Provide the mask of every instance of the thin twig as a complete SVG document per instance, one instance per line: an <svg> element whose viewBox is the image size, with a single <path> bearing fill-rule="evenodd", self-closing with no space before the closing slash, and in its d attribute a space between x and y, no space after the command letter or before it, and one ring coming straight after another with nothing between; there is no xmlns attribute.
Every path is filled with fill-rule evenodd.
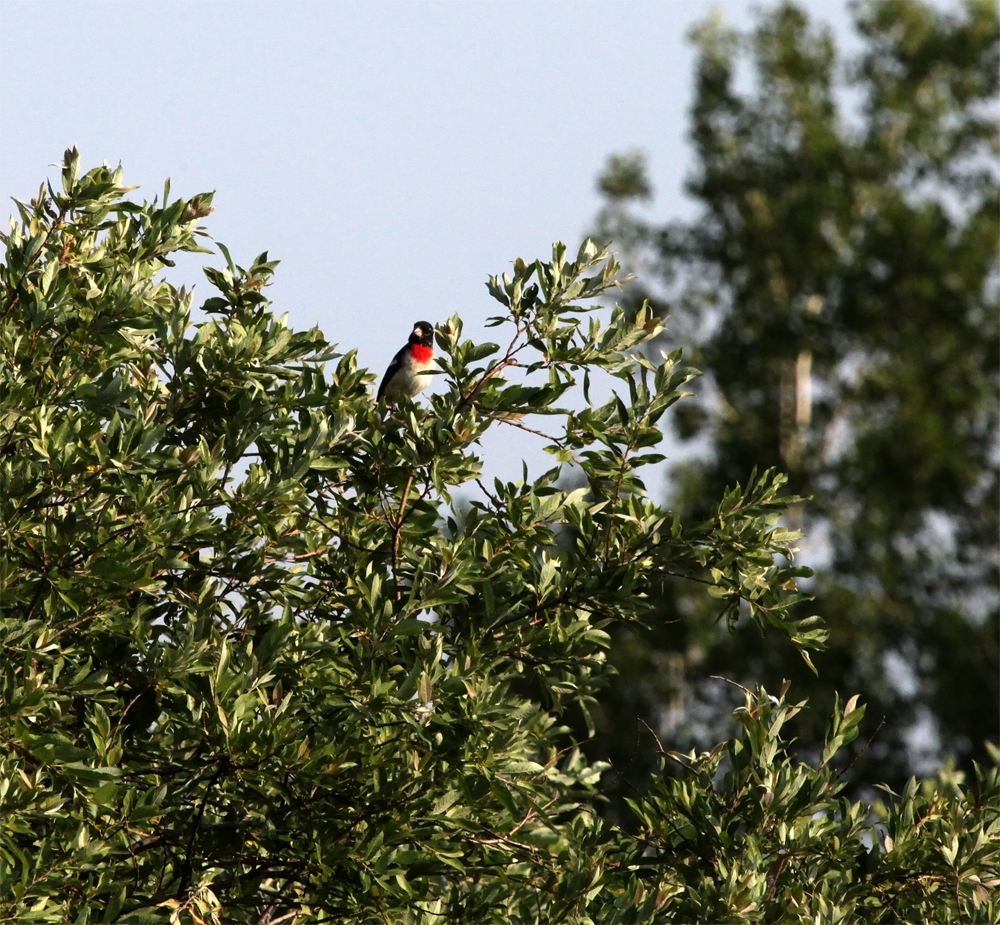
<svg viewBox="0 0 1000 925"><path fill-rule="evenodd" d="M663 569L663 573L674 577L678 577L711 586L714 586L716 583L712 581L669 569Z"/></svg>
<svg viewBox="0 0 1000 925"><path fill-rule="evenodd" d="M498 510L502 510L503 506L498 498L490 492L484 485L481 478L474 479L484 494L494 505Z"/></svg>
<svg viewBox="0 0 1000 925"><path fill-rule="evenodd" d="M412 471L408 476L400 501L399 510L393 528L392 551L392 566L396 600L401 601L401 590L399 585L398 564L398 557L400 536L404 520L404 516L409 493L414 477Z"/></svg>
<svg viewBox="0 0 1000 925"><path fill-rule="evenodd" d="M746 694L752 697L753 693L747 688L737 682L723 676L715 675L710 675L710 678L723 681L739 688Z"/></svg>
<svg viewBox="0 0 1000 925"><path fill-rule="evenodd" d="M466 395L463 395L458 407L470 403L475 396L481 389L488 379L497 374L505 368L509 366L515 366L519 364L512 356L508 356L487 371Z"/></svg>
<svg viewBox="0 0 1000 925"><path fill-rule="evenodd" d="M36 588L28 607L24 619L26 621L31 619L34 611L40 600L45 588L48 583L46 577L41 577L38 581Z"/></svg>
<svg viewBox="0 0 1000 925"><path fill-rule="evenodd" d="M506 617L499 620L486 629L488 633L504 627L518 620L532 616L542 611L547 610L553 607L561 606L569 603L570 599L569 595L564 595L547 602L540 603L535 606L523 611L511 614Z"/></svg>
<svg viewBox="0 0 1000 925"><path fill-rule="evenodd" d="M563 447L565 443L565 439L550 435L530 427L515 419L509 418L496 418L499 423L515 427L547 439L559 446Z"/></svg>
<svg viewBox="0 0 1000 925"><path fill-rule="evenodd" d="M835 779L837 780L853 767L872 743L885 724L885 717L883 717L878 726L851 762L840 771Z"/></svg>
<svg viewBox="0 0 1000 925"><path fill-rule="evenodd" d="M218 781L231 767L228 756L223 756L223 759L209 781L201 800L187 843L185 860L182 867L182 872L176 896L179 898L187 889L191 881L194 852L194 843L201 826L208 800L212 790Z"/></svg>
<svg viewBox="0 0 1000 925"><path fill-rule="evenodd" d="M298 554L287 554L283 556L274 558L268 558L264 560L265 564L270 564L282 562L292 562L304 560L329 553L330 551L329 546L306 553Z"/></svg>
<svg viewBox="0 0 1000 925"><path fill-rule="evenodd" d="M778 884L780 876L790 856L786 854L780 857L770 878L770 884L767 893L765 897L765 901L772 899Z"/></svg>
<svg viewBox="0 0 1000 925"><path fill-rule="evenodd" d="M289 921L294 924L295 921L303 914L301 910L295 910L273 919L260 920L267 925L277 925L282 922Z"/></svg>
<svg viewBox="0 0 1000 925"><path fill-rule="evenodd" d="M505 352L504 358L493 366L488 369L468 393L462 396L459 407L470 402L486 382L490 378L498 373L507 366L519 365L514 356L527 345L523 344L515 349L515 345L520 337L528 329L528 324L516 324L516 331Z"/></svg>
<svg viewBox="0 0 1000 925"><path fill-rule="evenodd" d="M667 751L663 748L661 741L656 733L645 721L642 717L637 717L639 721L653 737L657 744L658 748L658 753L663 756L667 756L668 755Z"/></svg>

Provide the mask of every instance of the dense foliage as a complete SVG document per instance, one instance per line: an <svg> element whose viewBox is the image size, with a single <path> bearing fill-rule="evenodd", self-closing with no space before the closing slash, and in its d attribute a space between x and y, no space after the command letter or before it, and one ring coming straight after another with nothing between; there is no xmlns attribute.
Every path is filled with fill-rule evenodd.
<svg viewBox="0 0 1000 925"><path fill-rule="evenodd" d="M849 770L837 751L856 736L864 708L853 698L835 709L822 758L813 768L791 755L786 725L801 705L761 689L744 692L741 735L705 754L677 755L660 746L661 768L627 832L600 818L598 783L605 766L589 763L570 733L569 714L584 715L605 678L610 627L655 619L655 602L667 577L685 574L732 620L751 620L779 646L807 655L824 641L817 618L792 616L801 598L773 472L728 490L706 519L685 523L647 498L638 470L657 458L658 423L692 375L675 354L656 365L628 354L662 329L648 306L615 310L603 326L590 306L617 281L615 261L586 242L574 260L557 244L550 262L515 262L513 275L489 279L504 346L463 341L457 316L438 326L442 375L427 404L376 405L353 353L337 354L315 330L299 334L273 315L263 291L276 265L263 254L249 266L205 270L216 291L192 320L193 293L161 279L175 251L200 251L212 196L140 204L127 199L121 172L99 167L81 176L77 152L66 152L61 189L43 188L6 233L0 302L0 646L0 920L63 922L811 921L996 918L998 775L995 767L966 790L957 776L908 787L872 812L837 795ZM556 467L516 483L481 484L476 442L488 427L545 427ZM575 379L609 375L622 396L572 413L555 407ZM557 485L571 462L587 479L570 493ZM478 492L459 517L451 493L463 484Z"/></svg>
<svg viewBox="0 0 1000 925"><path fill-rule="evenodd" d="M653 294L670 305L672 339L692 348L692 361L707 372L697 398L678 407L674 433L698 448L691 462L674 469L670 504L686 517L703 516L712 498L759 466L776 466L789 474L789 489L812 500L789 511L787 523L805 530L816 577L808 586L831 630L816 676L747 624L732 636L720 631L703 597L679 582L664 595L657 633L623 638L616 652L622 682L605 701L607 741L594 752L628 764L635 750L636 713L673 741L711 742L728 733L732 704L705 675L721 673L749 684L790 678L815 709L799 729L803 746L820 751L825 713L838 691L858 691L869 706L866 724L855 746L857 782L902 784L950 760L968 773L1000 733L1000 615L998 450L1000 170L997 118L1000 23L996 3L935 4L884 0L854 6L858 52L839 56L833 35L791 3L766 9L754 30L743 34L711 19L696 34L699 54L690 129L698 161L687 186L699 209L693 221L654 225L637 206L652 193L639 157L618 156L604 177L603 235L628 245L628 263L641 268L645 290L629 296L637 302ZM642 749L630 766L640 778L647 770Z"/></svg>

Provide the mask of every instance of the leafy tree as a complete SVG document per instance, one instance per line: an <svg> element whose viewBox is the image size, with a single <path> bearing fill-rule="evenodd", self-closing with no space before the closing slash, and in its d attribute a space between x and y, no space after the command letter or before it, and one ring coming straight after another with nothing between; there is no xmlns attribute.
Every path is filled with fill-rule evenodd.
<svg viewBox="0 0 1000 925"><path fill-rule="evenodd" d="M837 690L861 691L870 721L854 746L858 782L902 781L949 758L968 772L1000 730L1000 661L998 657L998 293L998 13L992 1L949 8L902 0L882 0L853 8L862 51L847 63L838 58L832 34L791 3L770 8L747 35L711 20L694 33L699 52L691 131L699 162L687 186L701 212L691 223L651 224L635 206L651 195L641 155L615 156L603 177L602 234L626 245L629 262L644 269L648 287L629 297L670 303L677 336L695 343L694 360L708 375L698 398L677 410L674 433L700 447L693 461L674 468L671 502L686 516L704 516L707 501L763 464L787 470L790 490L812 499L791 509L785 522L808 533L818 574L809 586L831 630L828 648L817 657L818 678L746 622L732 636L719 632L703 597L680 583L665 594L655 636L628 634L615 649L621 681L604 700L606 740L595 752L611 756L624 775L645 773L644 748L635 746L637 713L674 743L723 735L731 703L704 675L721 673L749 684L791 678L815 706L830 704ZM817 713L802 726L802 745L820 749L824 719Z"/></svg>
<svg viewBox="0 0 1000 925"><path fill-rule="evenodd" d="M200 250L212 196L138 204L127 199L120 169L80 173L77 151L66 151L61 190L43 187L6 233L0 312L0 600L0 920L86 923L780 920L997 917L999 773L994 765L968 790L957 775L910 786L875 809L842 800L840 749L855 737L864 707L838 703L815 768L791 756L785 727L802 704L749 689L738 712L743 734L703 755L665 751L648 798L636 800L634 833L613 826L597 813L602 765L589 763L570 731L571 713L587 710L607 674L608 628L653 619L660 585L675 572L701 580L721 607L748 615L782 644L806 653L823 642L817 620L793 616L801 569L787 564L794 535L779 526L781 478L769 473L729 490L705 520L687 523L648 500L638 473L661 438L658 423L692 374L675 356L655 365L628 355L661 329L648 306L615 310L603 326L587 307L618 281L615 261L586 242L574 261L556 244L551 262L515 262L513 275L489 279L507 347L463 341L458 317L440 324L441 384L428 406L375 404L353 353L337 354L316 331L293 333L262 294L276 266L264 253L244 269L220 246L226 267L205 271L217 292L200 305L208 320L192 321L193 293L161 280L172 253ZM541 476L486 487L459 517L450 493L479 479L476 442L489 426L528 427L524 415L547 415L556 467ZM577 376L610 375L623 396L573 412L555 406ZM568 493L555 485L572 458L588 483Z"/></svg>

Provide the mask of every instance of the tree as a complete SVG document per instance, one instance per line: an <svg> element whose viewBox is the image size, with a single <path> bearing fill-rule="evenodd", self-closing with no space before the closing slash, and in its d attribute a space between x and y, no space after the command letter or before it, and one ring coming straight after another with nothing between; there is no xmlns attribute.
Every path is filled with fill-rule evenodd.
<svg viewBox="0 0 1000 925"><path fill-rule="evenodd" d="M442 383L427 405L377 405L353 353L337 354L316 331L292 332L263 295L276 264L263 254L244 269L219 245L226 267L204 271L217 292L201 304L206 320L192 322L193 292L159 278L175 252L201 251L212 195L140 204L127 199L121 171L98 168L80 176L78 152L68 150L59 190L44 186L11 223L0 279L0 530L0 646L0 920L24 922L327 922L779 920L996 915L999 771L993 766L967 789L957 775L911 786L876 810L842 800L838 751L855 736L864 711L855 698L837 706L816 768L790 757L784 728L802 704L750 689L738 714L745 732L703 755L659 751L682 772L657 775L649 797L636 801L636 832L616 828L597 813L602 765L588 762L570 730L570 714L585 713L605 679L609 627L653 619L658 588L670 574L688 574L734 616L741 608L782 643L807 655L823 642L817 619L792 616L801 569L788 563L793 535L779 526L781 477L770 472L729 490L706 520L687 524L648 499L637 471L655 458L659 422L692 374L674 355L657 366L629 354L661 330L648 305L616 310L602 325L589 307L618 280L615 261L586 241L574 261L556 244L551 261L515 262L513 274L489 280L507 347L463 341L457 316L438 326ZM524 415L547 415L556 467L536 478L488 487L458 516L451 492L479 478L476 441L489 426L527 427ZM555 406L574 380L609 374L624 397L569 412ZM587 486L567 493L555 486L570 459L586 474Z"/></svg>
<svg viewBox="0 0 1000 925"><path fill-rule="evenodd" d="M637 712L674 743L723 735L731 705L703 675L724 674L748 684L791 678L815 706L832 703L836 690L858 690L868 705L869 724L855 746L857 782L902 781L949 758L968 772L1000 730L997 520L998 262L998 18L995 3L969 2L955 10L903 0L883 0L854 7L861 53L846 65L838 58L832 34L791 3L772 7L748 35L711 20L694 34L699 50L691 129L699 163L687 187L701 208L695 220L658 227L632 207L651 194L640 155L613 157L601 183L608 202L601 217L602 234L628 246L628 262L645 269L646 288L629 297L672 305L675 329L694 344L693 361L706 370L706 387L674 417L675 434L706 449L674 472L671 503L687 516L703 514L707 500L760 465L787 470L790 490L811 499L790 509L786 523L809 534L818 575L808 586L831 631L816 677L746 623L732 636L716 630L716 613L680 582L661 602L667 619L655 637L629 638L619 648L620 685L604 702L610 739L598 750L642 774L641 754L632 762ZM803 747L821 748L822 712L803 728ZM744 65L753 73L752 86L736 80Z"/></svg>

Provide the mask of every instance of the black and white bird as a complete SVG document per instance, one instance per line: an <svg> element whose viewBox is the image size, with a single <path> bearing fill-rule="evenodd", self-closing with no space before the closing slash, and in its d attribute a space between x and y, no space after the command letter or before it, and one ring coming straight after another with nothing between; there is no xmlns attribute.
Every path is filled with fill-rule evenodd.
<svg viewBox="0 0 1000 925"><path fill-rule="evenodd" d="M390 404L402 395L412 399L429 384L431 379L430 370L434 367L433 328L426 320L415 323L406 345L396 353L381 381L377 394L378 402L385 398Z"/></svg>

